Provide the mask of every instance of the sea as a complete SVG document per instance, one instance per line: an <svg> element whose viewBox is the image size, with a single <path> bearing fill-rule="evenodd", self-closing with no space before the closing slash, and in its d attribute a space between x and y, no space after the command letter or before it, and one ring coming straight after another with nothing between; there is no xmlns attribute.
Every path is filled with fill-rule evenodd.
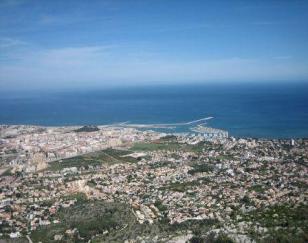
<svg viewBox="0 0 308 243"><path fill-rule="evenodd" d="M308 138L308 82L280 82L244 83L230 82L226 83L168 85L138 86L94 89L55 91L0 92L0 124L21 124L55 126L76 125L100 125L127 122L134 124L174 123L185 122L211 116L213 119L207 121L206 126L227 130L231 136L238 137L271 138ZM170 132L185 132L183 127L178 127L170 130Z"/></svg>

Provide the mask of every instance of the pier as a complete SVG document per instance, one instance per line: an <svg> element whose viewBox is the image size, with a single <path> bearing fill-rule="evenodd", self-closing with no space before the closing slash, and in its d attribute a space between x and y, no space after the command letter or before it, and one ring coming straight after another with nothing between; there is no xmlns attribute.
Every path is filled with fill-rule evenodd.
<svg viewBox="0 0 308 243"><path fill-rule="evenodd" d="M202 122L207 122L205 121L215 118L213 117L207 117L187 122L173 123L152 124L129 124L129 121L124 122L116 124L114 125L125 127L142 128L174 128L177 126L187 126L195 124Z"/></svg>

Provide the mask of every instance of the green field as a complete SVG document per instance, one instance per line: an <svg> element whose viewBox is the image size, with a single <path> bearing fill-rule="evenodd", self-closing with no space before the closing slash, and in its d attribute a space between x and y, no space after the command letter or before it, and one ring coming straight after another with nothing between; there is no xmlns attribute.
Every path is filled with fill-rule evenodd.
<svg viewBox="0 0 308 243"><path fill-rule="evenodd" d="M131 150L136 151L148 151L165 150L178 150L181 148L181 144L174 142L170 142L172 143L138 143L134 144L134 145L131 149Z"/></svg>
<svg viewBox="0 0 308 243"><path fill-rule="evenodd" d="M132 152L124 150L109 149L91 153L83 155L57 161L50 163L48 170L53 171L57 171L61 170L65 168L74 167L80 168L81 167L96 166L104 164L128 163L134 163L138 161L134 158L130 157L121 157L130 153Z"/></svg>
<svg viewBox="0 0 308 243"><path fill-rule="evenodd" d="M5 170L1 173L3 174L0 174L0 176L11 176L12 175L11 170L11 168L9 168Z"/></svg>
<svg viewBox="0 0 308 243"><path fill-rule="evenodd" d="M131 150L136 151L150 151L163 150L172 151L193 152L198 152L196 153L203 151L203 149L207 148L207 144L203 142L193 145L188 144L184 143L180 143L173 139L165 139L163 138L154 142L149 142L135 143L131 149Z"/></svg>

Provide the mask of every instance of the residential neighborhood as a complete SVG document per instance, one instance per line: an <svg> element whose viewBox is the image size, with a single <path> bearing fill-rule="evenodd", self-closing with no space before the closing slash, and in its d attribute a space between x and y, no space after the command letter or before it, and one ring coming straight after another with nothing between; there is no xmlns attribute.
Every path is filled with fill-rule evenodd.
<svg viewBox="0 0 308 243"><path fill-rule="evenodd" d="M148 241L145 234L130 238L123 236L129 242L173 242L173 237L183 237L177 242L184 242L197 237L206 237L213 233L226 235L235 242L254 242L258 239L267 239L283 230L286 238L294 234L304 242L307 238L307 226L308 140L304 139L279 140L224 137L210 140L200 134L166 134L157 132L115 127L109 128L101 128L97 131L85 132L77 132L72 128L22 128L13 127L9 135L9 127L1 129L1 159L2 167L0 199L0 237L4 239L31 239L35 242L35 233L43 229L51 229L62 223L61 213L84 203L118 203L125 205L140 227L153 227L158 224L165 224L169 227L176 227L193 222L210 224L206 232L197 232L188 226L183 230L165 234L157 235L156 240ZM81 241L106 242L118 228L103 228L90 237L82 233L78 227L72 228L68 224L48 239L52 241L65 242L75 237ZM291 226L290 221L296 222ZM269 222L264 222L265 217Z"/></svg>

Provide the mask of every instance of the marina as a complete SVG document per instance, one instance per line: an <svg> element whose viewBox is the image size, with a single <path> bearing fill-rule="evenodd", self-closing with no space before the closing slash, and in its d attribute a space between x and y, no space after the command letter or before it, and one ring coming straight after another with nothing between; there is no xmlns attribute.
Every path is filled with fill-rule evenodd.
<svg viewBox="0 0 308 243"><path fill-rule="evenodd" d="M119 126L128 128L128 127L132 128L147 129L151 128L154 129L175 129L179 127L181 127L183 131L184 129L188 134L195 133L196 133L196 135L205 137L207 139L212 139L227 138L229 134L228 135L228 131L211 127L207 126L207 121L212 119L215 118L211 116L195 120L186 122L173 123L151 124L129 124L129 121L117 124Z"/></svg>
<svg viewBox="0 0 308 243"><path fill-rule="evenodd" d="M199 125L190 129L192 131L200 134L200 133L205 137L210 139L217 138L227 138L228 136L228 131L227 131L220 129L210 127L202 126L204 125Z"/></svg>

